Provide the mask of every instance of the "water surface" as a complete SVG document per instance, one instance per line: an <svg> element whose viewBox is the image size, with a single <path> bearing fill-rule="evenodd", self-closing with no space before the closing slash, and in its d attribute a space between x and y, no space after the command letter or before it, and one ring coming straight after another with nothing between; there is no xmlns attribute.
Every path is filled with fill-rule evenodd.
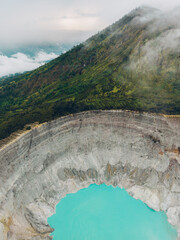
<svg viewBox="0 0 180 240"><path fill-rule="evenodd" d="M151 209L141 201L133 198L123 189L117 188L119 187L114 188L111 186L93 184L87 188L81 190L74 194L69 194L63 199L59 203L56 208L56 214L49 218L48 222L55 230L53 233L53 240L173 240L177 239L177 231L168 223L167 218L164 212L157 212Z"/></svg>

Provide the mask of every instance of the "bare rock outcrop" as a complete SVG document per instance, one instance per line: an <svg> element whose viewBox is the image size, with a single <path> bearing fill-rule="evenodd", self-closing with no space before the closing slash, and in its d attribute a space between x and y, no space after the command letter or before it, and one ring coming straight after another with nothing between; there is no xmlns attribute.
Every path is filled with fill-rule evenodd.
<svg viewBox="0 0 180 240"><path fill-rule="evenodd" d="M165 211L168 217L170 223L176 226L180 236L180 122L180 118L160 115L127 111L110 111L94 111L81 113L64 117L41 125L22 135L14 141L3 147L0 151L0 232L1 240L50 240L49 234L54 230L47 224L47 218L54 213L56 204L68 193L72 193L93 183L99 184L104 183L115 186L123 187L135 198L140 199L153 209Z"/></svg>

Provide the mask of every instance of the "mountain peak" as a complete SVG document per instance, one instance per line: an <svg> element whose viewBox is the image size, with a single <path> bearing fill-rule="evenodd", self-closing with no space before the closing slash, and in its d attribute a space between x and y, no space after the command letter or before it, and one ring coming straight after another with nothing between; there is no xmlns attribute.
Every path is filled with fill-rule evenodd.
<svg viewBox="0 0 180 240"><path fill-rule="evenodd" d="M159 13L160 15L161 11L158 9L147 5L142 5L137 8L132 10L128 15L135 15L133 16L139 15L137 16L142 15L140 16L144 15L157 14Z"/></svg>

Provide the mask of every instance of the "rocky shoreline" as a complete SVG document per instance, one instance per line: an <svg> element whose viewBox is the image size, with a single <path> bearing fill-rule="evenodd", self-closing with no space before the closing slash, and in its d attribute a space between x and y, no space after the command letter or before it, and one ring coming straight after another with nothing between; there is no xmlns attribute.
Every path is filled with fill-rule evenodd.
<svg viewBox="0 0 180 240"><path fill-rule="evenodd" d="M155 114L141 113L129 111L114 110L104 111L99 110L70 115L55 120L34 128L28 132L23 134L11 143L1 148L0 153L0 236L3 236L2 240L50 240L49 234L53 231L47 223L47 218L54 213L56 204L68 193L75 192L82 188L87 187L92 183L104 184L123 187L135 198L139 199L155 210L162 210L166 212L169 222L177 227L180 236L180 126L180 118L176 116L171 117Z"/></svg>

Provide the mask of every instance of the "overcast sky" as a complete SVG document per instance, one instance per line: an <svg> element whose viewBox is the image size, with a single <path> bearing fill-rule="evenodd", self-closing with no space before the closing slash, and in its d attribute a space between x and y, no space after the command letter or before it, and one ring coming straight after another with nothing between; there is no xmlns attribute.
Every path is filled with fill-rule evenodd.
<svg viewBox="0 0 180 240"><path fill-rule="evenodd" d="M25 44L48 42L55 43L69 41L81 41L87 38L87 37L117 20L133 9L141 5L148 5L162 9L167 10L174 8L180 4L180 0L89 0L15 0L0 0L0 28L1 34L0 41L0 46L6 46L6 47Z"/></svg>
<svg viewBox="0 0 180 240"><path fill-rule="evenodd" d="M34 56L28 56L26 52L18 52L14 51L13 55L8 56L4 56L5 49L15 49L24 47L24 49L28 49L28 46L48 44L52 44L71 43L71 45L85 40L93 34L101 30L107 26L118 20L133 9L142 5L147 5L158 8L164 11L168 11L175 8L180 4L180 0L0 0L0 72L0 77L8 74L30 70L36 68L51 59L57 56L55 53L51 53L43 49Z"/></svg>

